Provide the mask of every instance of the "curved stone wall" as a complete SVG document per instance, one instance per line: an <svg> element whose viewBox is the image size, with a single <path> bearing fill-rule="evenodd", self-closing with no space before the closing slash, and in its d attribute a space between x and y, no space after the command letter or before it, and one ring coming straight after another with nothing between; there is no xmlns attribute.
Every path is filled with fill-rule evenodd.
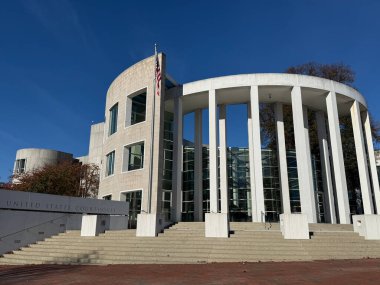
<svg viewBox="0 0 380 285"><path fill-rule="evenodd" d="M209 143L210 203L209 213L228 213L228 184L226 154L226 106L232 104L246 104L249 145L249 163L252 194L252 221L261 221L266 210L264 200L260 130L260 103L274 104L278 163L280 173L283 213L290 213L289 190L284 128L284 105L290 105L292 109L297 172L302 212L307 215L309 222L317 222L318 201L313 178L309 136L308 115L312 112L317 125L323 184L326 194L326 207L329 212L329 222L350 223L351 219L348 201L347 185L339 120L340 116L351 116L364 212L365 214L380 213L380 195L366 100L358 91L346 85L329 80L310 76L287 74L245 74L206 79L188 83L181 86L165 86L165 57L159 55L163 78L161 85L161 96L155 96L153 90L155 58L150 57L130 67L115 79L108 90L105 113L106 117L103 151L100 197L111 195L114 200L125 200L125 193L142 190L141 210L158 214L165 208L165 200L170 202L170 221L181 221L183 160L183 116L191 112L195 112L194 147L194 193L196 220L202 220L202 157L202 109L208 109ZM125 148L138 142L144 143L144 168L124 171L126 159ZM132 97L146 91L146 116L144 121L130 125ZM170 127L165 132L172 133L170 149L172 163L165 167L164 144L164 110L170 113ZM168 191L169 199L163 195L162 180L167 170L171 172L171 187ZM117 130L110 135L111 112L114 105L118 103L117 122ZM153 97L156 101L154 113L155 126L154 130L153 153L150 148L152 140L151 131ZM114 152L114 169L112 174L107 173L107 155ZM152 185L149 178L151 162L153 160ZM220 187L220 198L218 193Z"/></svg>

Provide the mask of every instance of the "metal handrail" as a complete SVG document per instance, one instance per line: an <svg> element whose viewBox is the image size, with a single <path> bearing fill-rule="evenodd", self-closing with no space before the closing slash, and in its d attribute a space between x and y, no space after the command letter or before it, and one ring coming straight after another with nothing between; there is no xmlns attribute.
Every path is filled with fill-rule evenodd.
<svg viewBox="0 0 380 285"><path fill-rule="evenodd" d="M62 218L71 214L65 214L65 215L49 220L45 222L41 223L40 224L25 228L21 230L8 234L4 236L1 236L0 239L1 240L4 238L14 235L18 233L20 233L24 231L31 230L29 229L35 228L42 225L53 222L54 221Z"/></svg>

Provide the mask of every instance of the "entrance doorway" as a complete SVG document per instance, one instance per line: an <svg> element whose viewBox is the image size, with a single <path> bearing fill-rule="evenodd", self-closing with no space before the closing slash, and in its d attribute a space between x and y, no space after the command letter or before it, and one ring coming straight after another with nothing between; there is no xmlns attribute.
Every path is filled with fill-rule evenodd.
<svg viewBox="0 0 380 285"><path fill-rule="evenodd" d="M126 202L129 202L129 209L128 224L128 228L131 229L136 229L137 225L137 215L141 213L142 192L143 191L140 190L136 191L131 191L123 193Z"/></svg>

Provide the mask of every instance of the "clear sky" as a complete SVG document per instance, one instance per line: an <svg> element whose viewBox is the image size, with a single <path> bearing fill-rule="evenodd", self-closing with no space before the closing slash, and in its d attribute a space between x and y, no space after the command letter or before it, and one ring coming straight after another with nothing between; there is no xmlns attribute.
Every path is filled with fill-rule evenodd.
<svg viewBox="0 0 380 285"><path fill-rule="evenodd" d="M16 149L30 147L58 149L79 156L87 154L91 122L103 121L106 91L113 79L130 65L153 54L153 44L158 41L159 51L166 52L168 72L180 83L218 76L243 73L282 72L289 66L312 61L323 63L345 62L357 72L355 86L366 96L369 107L376 119L380 120L379 106L380 85L380 0L329 0L205 1L110 1L24 0L1 0L0 8L0 181L5 181L12 171ZM246 137L229 129L229 144L237 143Z"/></svg>

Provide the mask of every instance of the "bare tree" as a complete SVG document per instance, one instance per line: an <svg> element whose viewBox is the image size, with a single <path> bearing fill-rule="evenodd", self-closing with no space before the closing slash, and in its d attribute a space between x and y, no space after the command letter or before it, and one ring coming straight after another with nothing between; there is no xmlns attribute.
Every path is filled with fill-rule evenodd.
<svg viewBox="0 0 380 285"><path fill-rule="evenodd" d="M347 179L347 185L349 193L350 207L353 213L360 211L358 206L356 197L357 193L355 189L360 188L360 184L357 163L355 145L353 137L353 133L351 117L350 115L346 116L341 116L339 119L342 142L344 146L343 151L346 175ZM313 62L290 67L284 72L288 73L308 75L321 77L343 83L352 87L355 80L355 74L351 67L342 63L330 64L321 64ZM373 143L380 143L380 124L374 120L373 116L369 113L371 124L371 130L373 139ZM313 135L310 133L310 141L312 145ZM314 140L315 149L317 148L316 139ZM316 134L313 136L316 138Z"/></svg>
<svg viewBox="0 0 380 285"><path fill-rule="evenodd" d="M313 62L303 64L296 66L291 66L284 72L292 74L300 74L320 77L332 80L348 85L352 86L352 84L355 80L355 74L351 67L342 63L328 64L321 64Z"/></svg>

